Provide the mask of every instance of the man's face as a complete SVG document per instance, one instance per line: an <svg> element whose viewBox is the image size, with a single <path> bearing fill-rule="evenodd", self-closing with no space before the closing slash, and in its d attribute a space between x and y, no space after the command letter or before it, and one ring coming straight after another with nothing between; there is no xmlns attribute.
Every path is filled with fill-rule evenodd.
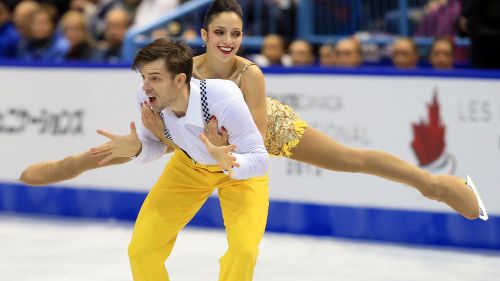
<svg viewBox="0 0 500 281"><path fill-rule="evenodd" d="M392 52L392 58L394 65L398 68L416 68L418 61L418 55L410 42L406 41L399 41L394 44Z"/></svg>
<svg viewBox="0 0 500 281"><path fill-rule="evenodd" d="M338 66L349 67L354 67L359 66L362 62L361 54L357 48L356 43L351 40L338 41L339 42L336 48L337 62Z"/></svg>
<svg viewBox="0 0 500 281"><path fill-rule="evenodd" d="M25 39L29 38L31 32L31 28L32 14L37 10L39 6L36 2L28 1L21 1L16 7L13 14L13 21L17 28L21 34Z"/></svg>
<svg viewBox="0 0 500 281"><path fill-rule="evenodd" d="M447 42L442 41L436 43L431 51L430 57L430 61L433 66L437 69L449 69L453 68L454 60L454 54L453 47Z"/></svg>
<svg viewBox="0 0 500 281"><path fill-rule="evenodd" d="M314 63L314 59L309 45L305 42L299 41L297 41L292 43L290 47L290 55L292 60L292 64L296 66L305 66L310 65Z"/></svg>
<svg viewBox="0 0 500 281"><path fill-rule="evenodd" d="M105 35L106 39L109 43L109 44L113 46L122 44L128 29L128 18L127 14L123 11L119 10L111 10L106 16L106 20Z"/></svg>
<svg viewBox="0 0 500 281"><path fill-rule="evenodd" d="M158 60L145 64L140 68L140 72L143 78L143 89L149 99L149 102L154 111L158 112L174 104L177 99L178 85L174 82L174 78L166 69L165 63L163 59L158 59Z"/></svg>
<svg viewBox="0 0 500 281"><path fill-rule="evenodd" d="M67 40L70 42L71 46L74 46L81 43L85 41L87 36L86 31L86 26L84 20L76 16L71 16L73 17L68 17L63 24L64 34Z"/></svg>
<svg viewBox="0 0 500 281"><path fill-rule="evenodd" d="M46 39L53 35L52 34L54 29L54 26L51 20L50 15L44 12L39 12L34 15L32 23L31 35L33 39Z"/></svg>
<svg viewBox="0 0 500 281"><path fill-rule="evenodd" d="M335 66L337 59L334 48L332 46L324 45L325 46L321 46L319 50L320 60L320 65L323 66Z"/></svg>
<svg viewBox="0 0 500 281"><path fill-rule="evenodd" d="M282 41L277 37L269 37L264 40L262 51L263 55L270 61L273 63L279 63L281 60L281 58L284 54L284 49Z"/></svg>

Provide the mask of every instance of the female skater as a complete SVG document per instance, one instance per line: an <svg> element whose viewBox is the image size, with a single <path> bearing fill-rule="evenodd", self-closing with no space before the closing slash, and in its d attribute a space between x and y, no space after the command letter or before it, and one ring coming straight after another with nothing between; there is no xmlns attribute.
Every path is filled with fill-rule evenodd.
<svg viewBox="0 0 500 281"><path fill-rule="evenodd" d="M266 98L264 75L258 66L236 54L242 42L243 28L241 6L234 0L215 0L206 13L201 35L206 45L206 53L194 58L193 76L198 79L218 78L232 80L241 88L246 102L259 129L264 137L266 147L269 153L279 156L283 156L333 171L369 174L412 186L424 196L430 199L443 202L468 219L487 218L485 209L480 204L480 199L473 187L473 183L451 175L434 175L392 155L381 151L358 149L342 145L316 129L309 127L289 107L270 98ZM22 174L20 180L30 185L43 185L73 178L88 170L107 165L128 162L128 158L116 159L112 162L99 164L104 156L94 157L89 150L57 161L41 162L28 167ZM216 129L216 118L207 124L207 137L215 144L225 144L224 129L221 135L213 133ZM143 114L143 122L158 137L162 137L163 124L148 120Z"/></svg>

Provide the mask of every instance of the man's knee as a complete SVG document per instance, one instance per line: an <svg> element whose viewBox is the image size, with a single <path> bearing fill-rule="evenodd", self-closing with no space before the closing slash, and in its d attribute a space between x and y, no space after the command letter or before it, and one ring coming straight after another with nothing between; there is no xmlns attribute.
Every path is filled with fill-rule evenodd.
<svg viewBox="0 0 500 281"><path fill-rule="evenodd" d="M128 252L129 259L130 261L137 260L146 253L145 247L143 246L141 246L141 244L132 239L133 240L129 243Z"/></svg>
<svg viewBox="0 0 500 281"><path fill-rule="evenodd" d="M232 257L238 260L251 263L255 263L256 260L259 253L258 246L248 245L249 244L245 245L240 245L236 247L230 247L229 251Z"/></svg>

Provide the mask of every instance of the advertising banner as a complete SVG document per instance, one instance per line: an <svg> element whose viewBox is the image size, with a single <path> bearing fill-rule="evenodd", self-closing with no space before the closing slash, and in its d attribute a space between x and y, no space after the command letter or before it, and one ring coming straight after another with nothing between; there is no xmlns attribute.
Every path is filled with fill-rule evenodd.
<svg viewBox="0 0 500 281"><path fill-rule="evenodd" d="M434 173L449 173L459 176L472 175L491 214L500 214L500 183L498 175L500 167L500 81L491 79L462 79L440 77L288 74L266 74L266 84L268 95L276 98L297 111L310 126L333 139L314 143L315 149L324 152L323 161L335 163L335 149L339 144L361 149L385 151ZM1 89L0 94L0 181L13 181L28 164L42 160L57 159L86 150L108 140L96 133L96 129L103 129L116 134L128 134L130 122L140 120L136 104L135 94L141 82L137 73L124 69L2 68L0 72ZM284 158L272 157L270 173L270 199L305 203L451 212L446 206L426 199L412 188L368 175L333 172ZM65 182L64 186L138 191L145 192L153 185L168 160L167 155L155 163L147 164L130 163L91 171L73 180Z"/></svg>

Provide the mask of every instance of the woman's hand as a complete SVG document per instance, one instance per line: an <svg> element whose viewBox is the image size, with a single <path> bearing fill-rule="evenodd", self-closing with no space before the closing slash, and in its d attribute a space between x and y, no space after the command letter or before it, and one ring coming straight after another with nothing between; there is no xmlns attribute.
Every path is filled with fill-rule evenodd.
<svg viewBox="0 0 500 281"><path fill-rule="evenodd" d="M200 138L205 145L207 149L209 154L217 161L217 165L223 170L227 171L230 177L232 177L232 168L241 166L236 162L237 158L231 154L236 149L236 145L218 146L213 145L207 137L201 133Z"/></svg>
<svg viewBox="0 0 500 281"><path fill-rule="evenodd" d="M205 136L210 142L212 144L220 147L229 145L228 141L228 137L226 129L223 126L220 133L219 134L218 127L218 122L216 117L212 116L207 124L205 124L204 133Z"/></svg>

